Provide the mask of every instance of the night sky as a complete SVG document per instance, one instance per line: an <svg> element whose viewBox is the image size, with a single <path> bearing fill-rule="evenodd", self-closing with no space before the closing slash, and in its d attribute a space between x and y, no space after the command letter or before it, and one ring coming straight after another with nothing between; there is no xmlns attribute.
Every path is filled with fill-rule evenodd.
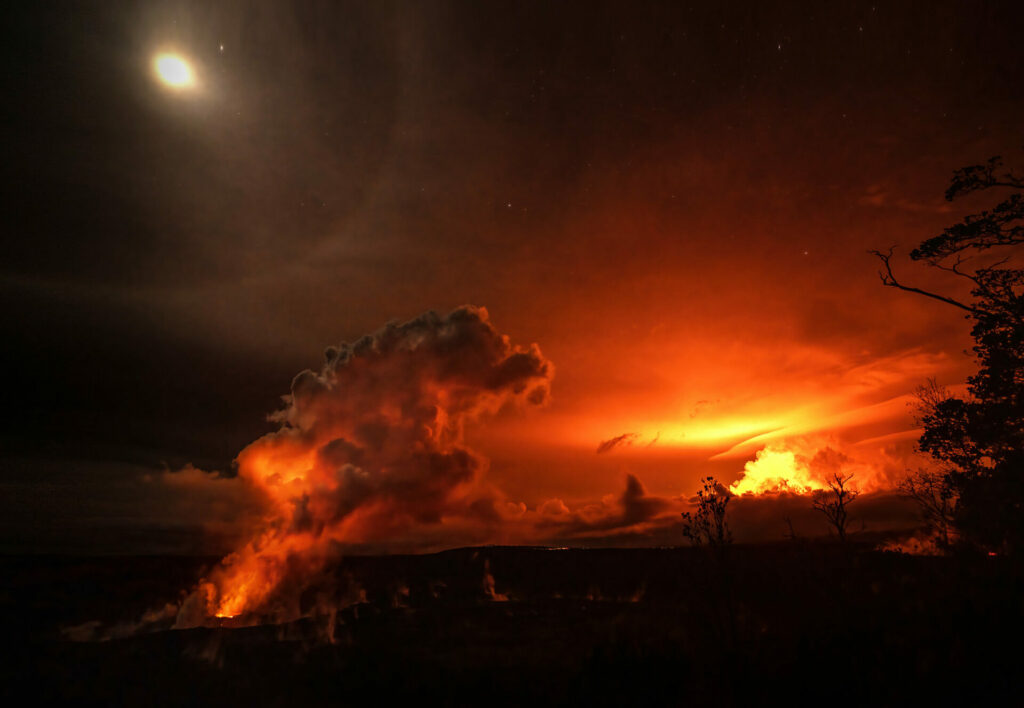
<svg viewBox="0 0 1024 708"><path fill-rule="evenodd" d="M967 321L947 306L881 287L869 249L896 245L900 274L927 287L944 281L900 257L974 206L941 198L953 169L1000 154L1011 160L1021 152L1023 6L1017 3L248 3L179 2L24 3L5 20L5 235L0 266L7 401L0 440L0 549L111 551L206 551L259 515L264 501L236 478L236 454L281 423L267 420L300 371L322 367L325 349L434 310L443 316L465 304L485 307L492 327L517 346L537 345L549 396L468 418L463 444L482 460L472 473L487 499L489 525L430 537L428 546L573 537L617 539L681 505L707 473L733 483L761 449L811 458L826 450L844 456L875 492L891 488L914 460L913 390L931 377L955 387L971 370ZM178 53L194 67L195 85L176 90L158 82L151 63L161 50ZM494 532L512 511L538 515L526 531ZM448 508L438 516L406 509L418 528L435 528L445 513L474 520ZM754 510L746 537L781 535ZM878 526L897 502L882 497L865 511ZM632 538L665 539L649 524Z"/></svg>

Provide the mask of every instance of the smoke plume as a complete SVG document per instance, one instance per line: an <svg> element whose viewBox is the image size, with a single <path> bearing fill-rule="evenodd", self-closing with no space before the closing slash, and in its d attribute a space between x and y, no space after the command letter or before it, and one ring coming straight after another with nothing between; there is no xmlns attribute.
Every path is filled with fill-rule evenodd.
<svg viewBox="0 0 1024 708"><path fill-rule="evenodd" d="M181 608L179 626L197 623L210 616L229 617L255 612L293 614L289 590L299 585L343 546L400 537L492 513L495 502L479 480L486 461L464 444L464 429L469 422L513 404L541 405L548 397L553 367L536 345L516 347L490 324L486 309L464 306L443 317L431 311L404 324L390 324L375 333L326 351L326 361L319 372L306 370L295 377L285 407L271 417L282 427L248 445L237 457L239 477L264 495L268 510L260 530L207 577Z"/></svg>

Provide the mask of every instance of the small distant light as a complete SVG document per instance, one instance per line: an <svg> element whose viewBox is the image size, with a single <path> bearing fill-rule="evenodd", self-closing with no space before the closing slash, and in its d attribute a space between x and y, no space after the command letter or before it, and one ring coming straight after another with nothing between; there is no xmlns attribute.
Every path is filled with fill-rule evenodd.
<svg viewBox="0 0 1024 708"><path fill-rule="evenodd" d="M189 64L181 57L174 54L164 53L156 56L153 65L159 79L165 84L173 88L185 88L193 86L195 82L194 74Z"/></svg>

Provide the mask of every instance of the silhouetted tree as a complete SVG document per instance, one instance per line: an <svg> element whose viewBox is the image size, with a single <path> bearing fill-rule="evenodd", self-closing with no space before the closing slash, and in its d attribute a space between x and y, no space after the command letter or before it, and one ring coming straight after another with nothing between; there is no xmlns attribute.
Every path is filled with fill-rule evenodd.
<svg viewBox="0 0 1024 708"><path fill-rule="evenodd" d="M796 542L800 538L795 530L791 519L789 516L785 516L784 519L788 529L783 535L783 537L790 541Z"/></svg>
<svg viewBox="0 0 1024 708"><path fill-rule="evenodd" d="M846 540L847 526L849 520L847 508L859 495L858 491L847 487L847 483L852 479L853 473L844 477L838 470L826 479L829 489L816 492L813 499L813 507L824 514L836 532L841 542Z"/></svg>
<svg viewBox="0 0 1024 708"><path fill-rule="evenodd" d="M919 468L899 483L899 491L917 504L928 527L935 535L936 544L944 550L950 547L950 530L954 520L953 513L956 502L956 493L947 474L941 471Z"/></svg>
<svg viewBox="0 0 1024 708"><path fill-rule="evenodd" d="M909 473L907 477L899 483L899 489L903 495L912 500L918 505L923 519L932 533L936 544L939 548L945 550L950 547L957 496L951 481L950 469L944 465L939 468L927 468L921 467ZM918 424L924 427L926 418L935 414L937 405L951 397L948 390L940 385L933 379L929 379L927 384L917 389L918 404L916 418Z"/></svg>
<svg viewBox="0 0 1024 708"><path fill-rule="evenodd" d="M702 488L697 495L697 508L695 512L683 512L683 535L695 546L707 545L715 547L723 546L732 542L732 536L726 518L726 509L732 495L725 487L710 476L703 480Z"/></svg>
<svg viewBox="0 0 1024 708"><path fill-rule="evenodd" d="M882 284L938 300L963 310L973 322L974 351L980 370L968 379L968 396L934 395L921 418L924 431L918 445L941 465L943 482L948 487L951 523L961 542L984 549L1019 550L1024 548L1024 270L1008 265L1024 240L1024 177L1004 168L1001 159L996 156L984 164L957 169L945 196L947 200L974 193L995 190L1008 193L991 209L970 215L938 236L926 240L910 253L910 259L928 264L970 284L971 300L967 301L905 285L896 279L891 266L892 251L872 251L883 263ZM968 261L993 255L997 250L1010 254L968 266Z"/></svg>

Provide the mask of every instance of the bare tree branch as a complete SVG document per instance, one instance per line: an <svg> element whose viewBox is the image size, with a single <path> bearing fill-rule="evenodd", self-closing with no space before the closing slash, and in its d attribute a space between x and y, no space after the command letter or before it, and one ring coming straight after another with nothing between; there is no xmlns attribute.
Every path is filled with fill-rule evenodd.
<svg viewBox="0 0 1024 708"><path fill-rule="evenodd" d="M827 480L829 490L820 490L815 496L812 503L813 508L824 514L829 522L835 529L841 542L846 540L847 526L849 521L847 507L859 496L860 492L847 486L848 482L853 478L853 474L844 476L838 471L832 474Z"/></svg>
<svg viewBox="0 0 1024 708"><path fill-rule="evenodd" d="M879 258L885 266L885 272L879 271L879 276L883 285L922 295L954 306L976 315L982 313L977 309L949 297L910 286L904 285L897 280L891 268L890 260L894 250L893 246L885 253L874 249L868 252ZM973 280L972 276L964 276L969 278Z"/></svg>

